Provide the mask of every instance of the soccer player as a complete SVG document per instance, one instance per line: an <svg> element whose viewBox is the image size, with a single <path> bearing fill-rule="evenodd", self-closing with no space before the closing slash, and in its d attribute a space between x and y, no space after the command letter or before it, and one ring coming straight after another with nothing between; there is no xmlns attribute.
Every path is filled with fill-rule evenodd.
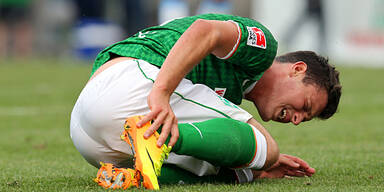
<svg viewBox="0 0 384 192"><path fill-rule="evenodd" d="M327 119L335 113L340 99L341 89L337 72L326 59L310 51L293 52L276 57L277 43L270 32L261 24L251 19L229 15L207 14L173 20L165 24L145 29L127 39L110 46L101 52L96 59L90 79L77 100L71 116L71 137L77 149L88 162L96 167L100 167L100 162L110 163L114 166L102 166L97 178L109 178L112 169L118 174L129 174L133 184L137 186L135 174L139 173L144 178L143 185L148 188L158 188L157 179L161 170L160 183L176 183L181 181L187 183L206 181L249 182L259 177L310 176L316 171L300 158L279 153L278 146L267 130L246 111L237 106L244 99L253 101L263 121L273 120L284 123L291 122L296 125L314 118ZM173 146L168 158L161 169L161 164L170 149L166 146ZM136 171L124 172L125 168L135 166ZM110 183L105 187L112 187Z"/></svg>

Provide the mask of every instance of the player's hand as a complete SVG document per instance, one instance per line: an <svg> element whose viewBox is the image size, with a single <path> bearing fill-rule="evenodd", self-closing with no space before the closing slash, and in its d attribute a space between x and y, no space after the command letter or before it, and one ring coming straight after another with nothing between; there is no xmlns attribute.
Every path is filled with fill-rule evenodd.
<svg viewBox="0 0 384 192"><path fill-rule="evenodd" d="M160 135L157 142L157 146L160 147L164 144L170 133L171 137L168 146L173 146L176 142L179 136L179 133L177 125L177 119L169 103L170 97L171 96L160 90L152 89L152 90L147 99L148 105L151 111L151 112L144 116L137 124L138 127L140 127L149 121L154 120L152 124L148 130L144 134L144 138L149 138L154 132L158 130L161 125L163 125Z"/></svg>
<svg viewBox="0 0 384 192"><path fill-rule="evenodd" d="M309 164L305 161L300 158L293 156L285 154L280 154L279 160L280 164L286 165L288 169L288 175L291 176L311 176L315 173L315 169L309 166ZM300 172L304 173L304 175L300 174L299 175ZM296 174L294 173L298 173L298 174ZM292 173L293 173L293 174L289 174Z"/></svg>
<svg viewBox="0 0 384 192"><path fill-rule="evenodd" d="M294 176L296 177L311 176L315 173L315 169L309 166L309 164L303 160L297 157L289 155L284 154L280 154L278 161L270 168L264 171L262 171L258 174L258 178L282 178L286 176Z"/></svg>

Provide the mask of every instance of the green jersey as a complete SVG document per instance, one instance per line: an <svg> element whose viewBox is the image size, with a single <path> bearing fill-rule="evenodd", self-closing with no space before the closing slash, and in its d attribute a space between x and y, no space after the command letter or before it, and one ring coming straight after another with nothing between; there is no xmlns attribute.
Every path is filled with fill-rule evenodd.
<svg viewBox="0 0 384 192"><path fill-rule="evenodd" d="M277 49L277 43L268 29L258 22L251 19L237 16L216 14L205 14L173 20L165 24L148 28L141 31L129 38L110 46L101 52L97 57L92 70L92 74L102 65L116 55L141 59L159 67L162 65L169 52L178 39L195 20L200 19L229 21L234 22L238 27L239 34L237 42L230 53L223 58L219 58L211 54L206 57L187 74L186 78L195 83L205 84L222 96L236 104L240 104L245 92L250 90L261 77L266 69L270 67L276 55Z"/></svg>

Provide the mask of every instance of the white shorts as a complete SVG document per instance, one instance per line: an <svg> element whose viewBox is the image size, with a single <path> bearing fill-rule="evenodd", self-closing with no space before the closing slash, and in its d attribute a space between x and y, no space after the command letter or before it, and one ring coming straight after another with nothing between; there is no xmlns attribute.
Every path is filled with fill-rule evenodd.
<svg viewBox="0 0 384 192"><path fill-rule="evenodd" d="M111 66L98 75L88 83L82 91L75 105L71 115L70 130L70 134L74 144L77 149L86 160L95 167L99 167L99 161L110 163L123 167L132 167L132 155L129 145L120 139L124 123L126 118L135 115L144 115L150 112L147 103L147 97L153 85L153 81L159 72L159 68L142 60L127 60ZM252 117L249 113L221 97L208 87L201 84L193 84L188 79L183 79L170 98L170 103L179 123L198 122L214 118L222 118L228 116L233 119L246 122ZM203 175L216 174L219 169L209 163L189 156L178 155L171 153L166 163L172 163L199 176Z"/></svg>

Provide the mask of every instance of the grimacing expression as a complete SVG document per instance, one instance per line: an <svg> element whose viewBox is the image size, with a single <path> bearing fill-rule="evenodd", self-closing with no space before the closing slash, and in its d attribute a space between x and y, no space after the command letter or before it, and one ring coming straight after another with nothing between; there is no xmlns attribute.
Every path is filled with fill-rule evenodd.
<svg viewBox="0 0 384 192"><path fill-rule="evenodd" d="M272 73L265 74L264 79L260 79L260 83L262 83L263 89L262 96L255 100L253 100L263 121L267 121L271 120L284 123L288 123L291 122L296 125L302 122L310 120L314 117L318 116L324 109L328 101L328 96L326 90L313 84L307 84L302 81L305 76L306 66L305 64L277 64L271 69ZM278 69L278 74L272 71ZM289 71L287 72L279 72L281 71Z"/></svg>
<svg viewBox="0 0 384 192"><path fill-rule="evenodd" d="M274 106L275 108L274 114L272 116L272 120L285 123L291 122L296 125L302 122L310 120L320 114L325 107L327 103L327 94L325 90L317 88L317 86L311 85L306 85L301 90L293 91L285 96L277 106Z"/></svg>

